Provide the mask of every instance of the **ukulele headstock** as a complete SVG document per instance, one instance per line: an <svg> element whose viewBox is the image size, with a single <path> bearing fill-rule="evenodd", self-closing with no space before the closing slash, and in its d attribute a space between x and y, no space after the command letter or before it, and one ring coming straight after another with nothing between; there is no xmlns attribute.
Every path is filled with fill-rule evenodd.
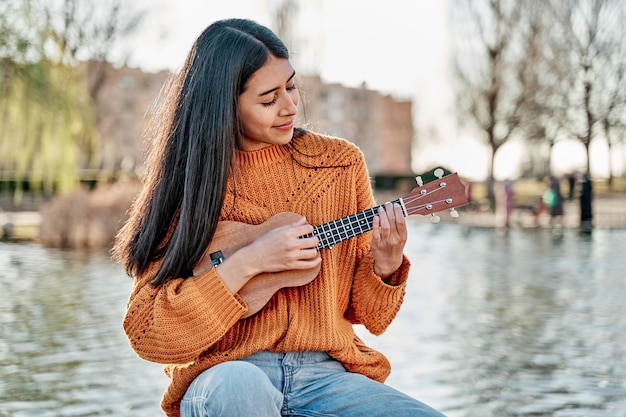
<svg viewBox="0 0 626 417"><path fill-rule="evenodd" d="M431 215L431 222L438 223L441 219L435 213L448 209L452 218L458 217L458 213L455 208L469 203L468 202L464 185L460 180L457 173L453 173L445 176L443 169L439 168L433 171L437 179L424 184L420 176L415 178L419 186L415 188L407 195L401 199L407 215L418 214L427 215Z"/></svg>

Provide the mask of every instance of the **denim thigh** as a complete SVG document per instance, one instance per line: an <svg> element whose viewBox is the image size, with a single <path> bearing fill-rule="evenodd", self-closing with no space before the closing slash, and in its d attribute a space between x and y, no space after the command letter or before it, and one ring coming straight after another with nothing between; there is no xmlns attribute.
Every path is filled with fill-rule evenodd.
<svg viewBox="0 0 626 417"><path fill-rule="evenodd" d="M276 353L261 351L241 360L222 363L205 371L194 380L187 390L181 402L181 417L240 417L244 416L273 417L285 416L306 417L443 417L443 415L430 407L386 385L370 379L360 374L347 371L342 364L324 352L304 352Z"/></svg>
<svg viewBox="0 0 626 417"><path fill-rule="evenodd" d="M181 417L234 417L251 416L280 417L283 403L283 394L273 386L267 375L254 365L243 361L230 361L213 366L202 373L192 381L181 401L180 410Z"/></svg>
<svg viewBox="0 0 626 417"><path fill-rule="evenodd" d="M282 416L317 417L386 417L390 416L401 417L444 417L441 413L409 396L398 391L387 385L378 382L357 373L348 372L342 364L324 352L306 352L276 353L262 351L243 359L256 365L267 374L274 387L282 392L284 397L282 412Z"/></svg>

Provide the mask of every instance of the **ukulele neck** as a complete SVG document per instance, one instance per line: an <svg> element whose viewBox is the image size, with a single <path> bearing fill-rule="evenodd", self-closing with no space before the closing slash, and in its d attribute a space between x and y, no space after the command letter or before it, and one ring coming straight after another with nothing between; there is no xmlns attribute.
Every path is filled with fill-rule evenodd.
<svg viewBox="0 0 626 417"><path fill-rule="evenodd" d="M372 230L372 226L373 218L378 215L380 209L384 205L380 205L375 207L358 212L314 227L312 234L306 237L314 236L318 237L319 241L317 249L331 248L336 244L366 232ZM392 201L392 205L396 203L402 207L404 216L407 217L407 211L401 198Z"/></svg>

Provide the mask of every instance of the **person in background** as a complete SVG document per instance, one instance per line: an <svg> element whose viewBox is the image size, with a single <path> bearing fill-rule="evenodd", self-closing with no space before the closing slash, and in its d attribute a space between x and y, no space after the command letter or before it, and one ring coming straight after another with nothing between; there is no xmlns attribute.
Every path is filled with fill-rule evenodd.
<svg viewBox="0 0 626 417"><path fill-rule="evenodd" d="M363 344L352 327L359 323L378 336L391 324L403 301L410 264L403 252L408 233L401 206L389 203L376 207L362 153L354 144L339 138L325 136L293 126L299 100L295 71L284 43L267 28L247 19L227 19L210 24L196 40L180 72L172 79L157 120L144 186L116 240L112 255L135 281L122 324L131 346L141 358L163 364L171 381L160 404L167 416L234 416L441 417L442 413L383 383L390 372L390 363L383 354ZM371 208L377 213L361 234L336 244L332 249L316 249L320 239L312 227ZM277 280L288 277L285 287L273 288ZM225 254L221 251L235 240L240 242ZM299 274L307 277L306 282L290 280Z"/></svg>
<svg viewBox="0 0 626 417"><path fill-rule="evenodd" d="M584 173L581 178L580 205L580 228L582 232L589 233L593 227L593 212L592 208L593 190L592 183L588 175Z"/></svg>
<svg viewBox="0 0 626 417"><path fill-rule="evenodd" d="M563 200L563 196L561 192L561 185L559 179L553 175L548 178L548 186L544 194L544 203L548 210L550 217L550 225L558 227L562 226L562 218L564 214Z"/></svg>

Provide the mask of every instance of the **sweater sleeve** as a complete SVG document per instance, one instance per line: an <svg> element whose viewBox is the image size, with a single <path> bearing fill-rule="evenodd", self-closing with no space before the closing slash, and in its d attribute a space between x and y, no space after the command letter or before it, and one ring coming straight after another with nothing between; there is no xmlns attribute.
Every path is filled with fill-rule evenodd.
<svg viewBox="0 0 626 417"><path fill-rule="evenodd" d="M349 318L352 322L362 324L372 333L378 335L383 333L393 320L400 308L404 298L410 263L404 255L402 265L385 282L373 272L373 258L370 251L358 264L353 283L350 314Z"/></svg>
<svg viewBox="0 0 626 417"><path fill-rule="evenodd" d="M246 303L237 295L233 295L224 285L215 268L211 268L201 275L184 279L180 278L171 280L156 288L151 285L145 277L137 277L128 303L123 326L131 346L140 357L149 361L166 364L183 364L193 360L222 337L247 311Z"/></svg>
<svg viewBox="0 0 626 417"><path fill-rule="evenodd" d="M401 266L388 278L384 281L374 273L374 261L370 246L371 231L359 237L359 249L353 282L350 303L347 316L352 322L362 324L371 332L376 335L383 333L395 317L400 308L404 298L410 265L408 258L404 255ZM363 161L358 167L355 180L357 197L360 210L373 207L375 203L366 165Z"/></svg>

